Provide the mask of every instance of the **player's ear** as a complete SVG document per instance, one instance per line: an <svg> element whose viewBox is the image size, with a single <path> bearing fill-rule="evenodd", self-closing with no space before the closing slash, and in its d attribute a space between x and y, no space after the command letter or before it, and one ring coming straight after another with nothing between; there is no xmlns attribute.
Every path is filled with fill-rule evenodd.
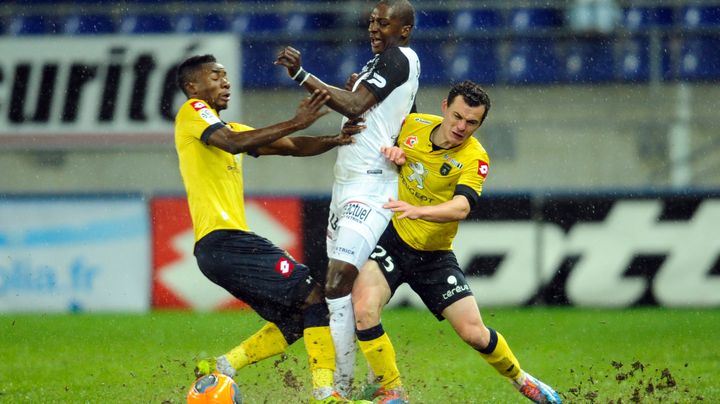
<svg viewBox="0 0 720 404"><path fill-rule="evenodd" d="M193 81L189 81L185 83L185 93L191 96L193 96L196 94L197 88L196 83L192 82Z"/></svg>
<svg viewBox="0 0 720 404"><path fill-rule="evenodd" d="M413 26L411 25L404 25L401 30L401 36L403 40L403 41L407 41L409 39Z"/></svg>
<svg viewBox="0 0 720 404"><path fill-rule="evenodd" d="M447 99L443 99L442 103L441 104L441 110L443 115L444 115L447 109L448 105Z"/></svg>

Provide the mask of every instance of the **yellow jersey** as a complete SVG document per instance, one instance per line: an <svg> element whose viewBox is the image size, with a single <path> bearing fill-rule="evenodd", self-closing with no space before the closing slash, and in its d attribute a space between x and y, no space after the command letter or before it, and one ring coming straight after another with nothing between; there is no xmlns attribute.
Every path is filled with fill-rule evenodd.
<svg viewBox="0 0 720 404"><path fill-rule="evenodd" d="M231 229L249 231L245 216L242 165L243 154L233 155L221 149L207 144L207 140L211 133L225 125L236 131L245 131L254 129L237 123L225 123L219 117L218 113L200 99L189 99L180 107L175 120L175 145L179 160L180 171L187 194L189 208L194 228L195 242L216 229Z"/></svg>
<svg viewBox="0 0 720 404"><path fill-rule="evenodd" d="M464 189L470 189L479 196L489 169L489 156L477 138L471 137L459 146L449 149L434 149L429 137L433 129L441 124L443 117L426 114L411 114L406 117L397 141L398 146L402 148L406 156L406 163L400 168L399 181L399 199L417 206L437 205L452 199L458 186ZM422 220L397 219L397 213L392 220L394 226L401 238L414 249L423 251L450 250L458 228L458 221L439 223Z"/></svg>

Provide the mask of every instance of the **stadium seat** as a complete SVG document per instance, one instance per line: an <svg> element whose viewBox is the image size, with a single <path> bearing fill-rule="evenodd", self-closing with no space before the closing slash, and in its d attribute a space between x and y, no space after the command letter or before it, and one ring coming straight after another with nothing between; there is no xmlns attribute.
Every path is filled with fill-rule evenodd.
<svg viewBox="0 0 720 404"><path fill-rule="evenodd" d="M598 83L610 81L614 79L614 62L612 41L608 38L604 37L591 37L574 40L566 45L561 59L563 63L563 70L564 74L563 81L571 83Z"/></svg>
<svg viewBox="0 0 720 404"><path fill-rule="evenodd" d="M618 80L629 82L645 82L650 79L651 67L651 54L650 49L651 43L647 36L635 36L637 37L625 38L618 43L619 51L619 56L616 67ZM661 79L667 80L672 78L672 70L670 60L669 41L665 36L661 42L661 47L658 51L660 58L660 71Z"/></svg>
<svg viewBox="0 0 720 404"><path fill-rule="evenodd" d="M699 28L715 27L720 25L720 6L708 6L694 5L692 6L687 6L682 9L681 16L681 22L684 28L688 28L692 29Z"/></svg>
<svg viewBox="0 0 720 404"><path fill-rule="evenodd" d="M224 32L229 29L227 20L220 14L206 13L208 14L184 14L176 17L173 25L174 27L174 32L183 33L216 32Z"/></svg>
<svg viewBox="0 0 720 404"><path fill-rule="evenodd" d="M122 18L119 28L119 32L127 34L160 33L168 33L173 31L173 27L172 22L169 16L165 14L142 14L140 15L127 15Z"/></svg>
<svg viewBox="0 0 720 404"><path fill-rule="evenodd" d="M674 21L673 16L673 9L670 7L639 7L633 6L623 10L622 26L626 29L632 31L638 31L656 27L667 28L671 27Z"/></svg>
<svg viewBox="0 0 720 404"><path fill-rule="evenodd" d="M720 79L720 37L708 35L701 35L683 39L681 47L681 55L679 60L678 73L680 80L689 81L701 81L716 80Z"/></svg>
<svg viewBox="0 0 720 404"><path fill-rule="evenodd" d="M242 50L242 86L249 88L260 88L289 87L297 84L295 83L287 76L286 69L273 64L279 51L284 43L261 41L243 41Z"/></svg>
<svg viewBox="0 0 720 404"><path fill-rule="evenodd" d="M445 63L442 56L442 44L440 41L431 39L424 39L420 40L412 40L410 46L416 52L420 60L421 70L419 81L421 86L427 84L438 84L443 85L447 84L445 68Z"/></svg>
<svg viewBox="0 0 720 404"><path fill-rule="evenodd" d="M503 23L502 16L498 10L492 9L481 9L479 10L459 10L452 15L451 26L456 34L466 34L481 31L488 31L502 27Z"/></svg>
<svg viewBox="0 0 720 404"><path fill-rule="evenodd" d="M513 41L510 45L510 49L504 64L506 71L506 78L509 84L544 84L557 82L559 78L558 60L554 40L549 38L520 38Z"/></svg>
<svg viewBox="0 0 720 404"><path fill-rule="evenodd" d="M481 40L462 40L457 43L448 43L443 52L443 58L446 62L444 70L448 81L453 83L469 79L485 85L492 84L496 82L500 68L496 43L496 41L489 39Z"/></svg>
<svg viewBox="0 0 720 404"><path fill-rule="evenodd" d="M554 28L562 26L564 19L562 10L551 8L515 8L510 10L509 21L510 26L514 31L523 32L540 28Z"/></svg>
<svg viewBox="0 0 720 404"><path fill-rule="evenodd" d="M264 14L238 14L230 18L229 28L232 32L239 33L266 33L276 31L281 31L286 25L283 19L277 13L268 13Z"/></svg>
<svg viewBox="0 0 720 404"><path fill-rule="evenodd" d="M373 56L372 52L368 43L364 41L360 42L348 43L344 42L338 45L337 50L337 61L330 66L331 70L327 79L334 84L342 87L351 73L359 73L364 66Z"/></svg>
<svg viewBox="0 0 720 404"><path fill-rule="evenodd" d="M115 24L112 17L110 15L102 14L96 14L94 15L73 15L66 18L63 25L63 31L65 34L78 35L107 34L115 32Z"/></svg>
<svg viewBox="0 0 720 404"><path fill-rule="evenodd" d="M59 25L54 18L46 15L20 15L11 18L8 27L8 34L13 35L21 36L24 35L33 35L54 34L60 31Z"/></svg>
<svg viewBox="0 0 720 404"><path fill-rule="evenodd" d="M286 17L285 28L285 32L292 34L300 34L304 32L325 30L337 28L339 24L338 15L334 13L291 13Z"/></svg>
<svg viewBox="0 0 720 404"><path fill-rule="evenodd" d="M416 11L415 30L419 32L436 30L440 29L445 30L450 26L450 13L444 10L426 10L418 9Z"/></svg>

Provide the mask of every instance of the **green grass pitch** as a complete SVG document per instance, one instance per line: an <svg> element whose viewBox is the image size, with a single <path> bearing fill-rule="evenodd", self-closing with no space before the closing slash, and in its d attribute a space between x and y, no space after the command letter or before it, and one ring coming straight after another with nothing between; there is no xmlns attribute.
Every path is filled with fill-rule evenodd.
<svg viewBox="0 0 720 404"><path fill-rule="evenodd" d="M0 403L183 403L191 381L195 358L223 353L262 325L262 321L252 312L195 313L187 312L155 312L145 315L105 314L0 314ZM552 308L483 309L484 321L505 335L524 369L555 387L570 403L653 403L720 402L720 388L717 383L720 366L720 310L674 310L655 308L616 310ZM384 314L383 323L395 345L400 369L413 403L528 403L471 349L460 341L446 322L437 322L428 312L414 309L393 309ZM306 403L310 392L309 378L303 346L300 340L287 353L241 370L236 378L247 403ZM358 378L362 378L366 365L358 353Z"/></svg>

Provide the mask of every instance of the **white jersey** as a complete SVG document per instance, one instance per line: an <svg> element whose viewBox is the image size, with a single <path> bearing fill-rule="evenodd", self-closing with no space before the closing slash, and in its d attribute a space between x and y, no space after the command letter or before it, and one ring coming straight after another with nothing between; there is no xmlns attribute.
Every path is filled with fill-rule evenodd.
<svg viewBox="0 0 720 404"><path fill-rule="evenodd" d="M363 114L365 129L354 137L357 142L339 148L334 171L336 182L341 183L389 181L397 179L397 170L394 164L388 161L380 152L381 146L393 146L396 140L405 117L411 112L419 85L420 63L416 53L408 47L392 47L377 55L364 66L354 87L363 85L376 96L378 103ZM342 125L348 120L344 116Z"/></svg>

